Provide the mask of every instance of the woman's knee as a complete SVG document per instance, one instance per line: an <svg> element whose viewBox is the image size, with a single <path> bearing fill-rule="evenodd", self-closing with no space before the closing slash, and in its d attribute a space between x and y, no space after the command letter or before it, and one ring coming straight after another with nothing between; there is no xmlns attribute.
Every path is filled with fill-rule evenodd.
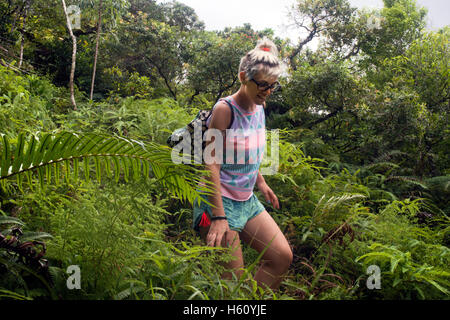
<svg viewBox="0 0 450 320"><path fill-rule="evenodd" d="M280 264L282 264L287 270L291 264L293 260L293 253L289 245L284 245L280 252Z"/></svg>
<svg viewBox="0 0 450 320"><path fill-rule="evenodd" d="M286 249L285 254L286 264L287 262L288 267L292 264L293 260L293 252L290 246L288 245Z"/></svg>
<svg viewBox="0 0 450 320"><path fill-rule="evenodd" d="M287 243L286 245L282 245L270 248L271 250L265 254L263 258L265 264L273 270L276 270L277 274L282 274L286 272L289 268L292 262L293 258L293 254L290 246Z"/></svg>

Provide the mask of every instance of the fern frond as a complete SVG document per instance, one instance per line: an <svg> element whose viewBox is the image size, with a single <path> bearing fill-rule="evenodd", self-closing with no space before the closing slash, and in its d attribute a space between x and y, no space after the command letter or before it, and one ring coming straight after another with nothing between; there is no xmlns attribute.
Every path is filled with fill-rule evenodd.
<svg viewBox="0 0 450 320"><path fill-rule="evenodd" d="M0 288L0 299L2 298L18 300L33 300L32 298L28 297L12 291Z"/></svg>
<svg viewBox="0 0 450 320"><path fill-rule="evenodd" d="M375 159L374 158L373 164L376 164L382 162L386 162L391 160L397 156L403 157L404 158L409 156L409 154L401 151L399 150L391 150L381 155Z"/></svg>
<svg viewBox="0 0 450 320"><path fill-rule="evenodd" d="M430 186L430 188L443 190L443 191L447 192L450 191L450 175L445 175L447 176L438 176L430 178L424 180L425 183Z"/></svg>
<svg viewBox="0 0 450 320"><path fill-rule="evenodd" d="M400 168L400 166L394 163L390 162L379 162L375 163L369 164L363 167L363 169L373 170L374 168L385 167L396 168L396 169Z"/></svg>
<svg viewBox="0 0 450 320"><path fill-rule="evenodd" d="M21 220L14 217L8 216L0 216L0 225L5 224L14 224L23 226L24 224Z"/></svg>
<svg viewBox="0 0 450 320"><path fill-rule="evenodd" d="M337 207L343 203L353 200L353 199L366 198L366 196L362 194L353 194L347 193L340 196L333 196L328 199L324 204L322 200L325 200L325 195L323 195L316 206L315 211L316 212L320 209L324 212L328 212L333 210Z"/></svg>
<svg viewBox="0 0 450 320"><path fill-rule="evenodd" d="M170 191L182 200L192 202L200 196L197 190L208 193L212 190L211 186L199 187L200 178L205 172L196 167L177 164L172 161L170 148L153 143L146 143L121 137L89 133L57 132L59 133L46 133L39 136L31 135L27 140L24 133L19 134L16 142L12 142L2 133L0 141L0 180L2 187L6 190L5 181L17 175L20 190L25 176L29 184L33 179L33 173L37 173L37 178L42 188L52 182L52 174L56 185L60 183L61 173L67 181L72 168L74 180L78 179L80 161L83 161L84 175L87 182L90 178L91 161L93 158L96 179L100 181L103 171L108 170L107 176L111 176L111 162L113 162L115 178L118 182L122 171L125 181L151 175ZM63 163L65 170L60 170ZM11 150L15 150L13 158ZM106 163L105 167L101 163Z"/></svg>
<svg viewBox="0 0 450 320"><path fill-rule="evenodd" d="M421 187L426 190L427 188L428 190L428 186L423 183L425 182L421 181L419 183L419 179L414 177L406 176L390 176L385 179L385 181L393 180L397 180L417 185Z"/></svg>
<svg viewBox="0 0 450 320"><path fill-rule="evenodd" d="M20 241L23 242L32 241L40 239L52 238L53 236L50 234L43 232L26 232L20 237Z"/></svg>

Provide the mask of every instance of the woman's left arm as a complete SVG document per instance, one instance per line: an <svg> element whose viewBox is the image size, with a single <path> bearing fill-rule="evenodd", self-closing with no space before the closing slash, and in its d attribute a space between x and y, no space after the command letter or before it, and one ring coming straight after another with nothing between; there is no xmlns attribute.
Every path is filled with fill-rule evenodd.
<svg viewBox="0 0 450 320"><path fill-rule="evenodd" d="M256 185L261 193L263 194L267 202L271 203L275 209L279 209L279 204L277 196L275 194L265 181L260 171L258 174L256 181Z"/></svg>

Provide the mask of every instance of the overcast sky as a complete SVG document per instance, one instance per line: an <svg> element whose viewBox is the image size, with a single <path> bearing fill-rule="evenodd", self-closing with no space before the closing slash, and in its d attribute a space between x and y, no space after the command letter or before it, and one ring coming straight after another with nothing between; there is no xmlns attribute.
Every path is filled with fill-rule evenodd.
<svg viewBox="0 0 450 320"><path fill-rule="evenodd" d="M266 28L271 28L275 31L276 35L282 38L289 37L293 42L297 42L299 36L298 31L288 27L289 22L287 18L289 9L296 0L176 0L193 8L199 17L205 24L207 30L221 30L227 27L241 26L245 23L250 23L253 29L258 30L262 30ZM450 16L450 0L415 0L418 4L428 9L428 28L435 30L449 24ZM383 0L349 0L352 5L359 8L379 8L383 7ZM166 0L160 0L159 2L170 2Z"/></svg>

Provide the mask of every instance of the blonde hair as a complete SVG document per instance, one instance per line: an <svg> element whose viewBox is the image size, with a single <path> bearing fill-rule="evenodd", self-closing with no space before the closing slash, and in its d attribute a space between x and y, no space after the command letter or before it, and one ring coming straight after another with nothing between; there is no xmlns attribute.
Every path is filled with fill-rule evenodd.
<svg viewBox="0 0 450 320"><path fill-rule="evenodd" d="M266 37L258 41L254 49L248 52L241 60L239 68L239 72L245 71L248 80L253 79L253 78L257 72L262 71L265 75L270 76L274 76L278 77L282 72L282 67L280 62L278 58L278 51L276 45L270 40Z"/></svg>

